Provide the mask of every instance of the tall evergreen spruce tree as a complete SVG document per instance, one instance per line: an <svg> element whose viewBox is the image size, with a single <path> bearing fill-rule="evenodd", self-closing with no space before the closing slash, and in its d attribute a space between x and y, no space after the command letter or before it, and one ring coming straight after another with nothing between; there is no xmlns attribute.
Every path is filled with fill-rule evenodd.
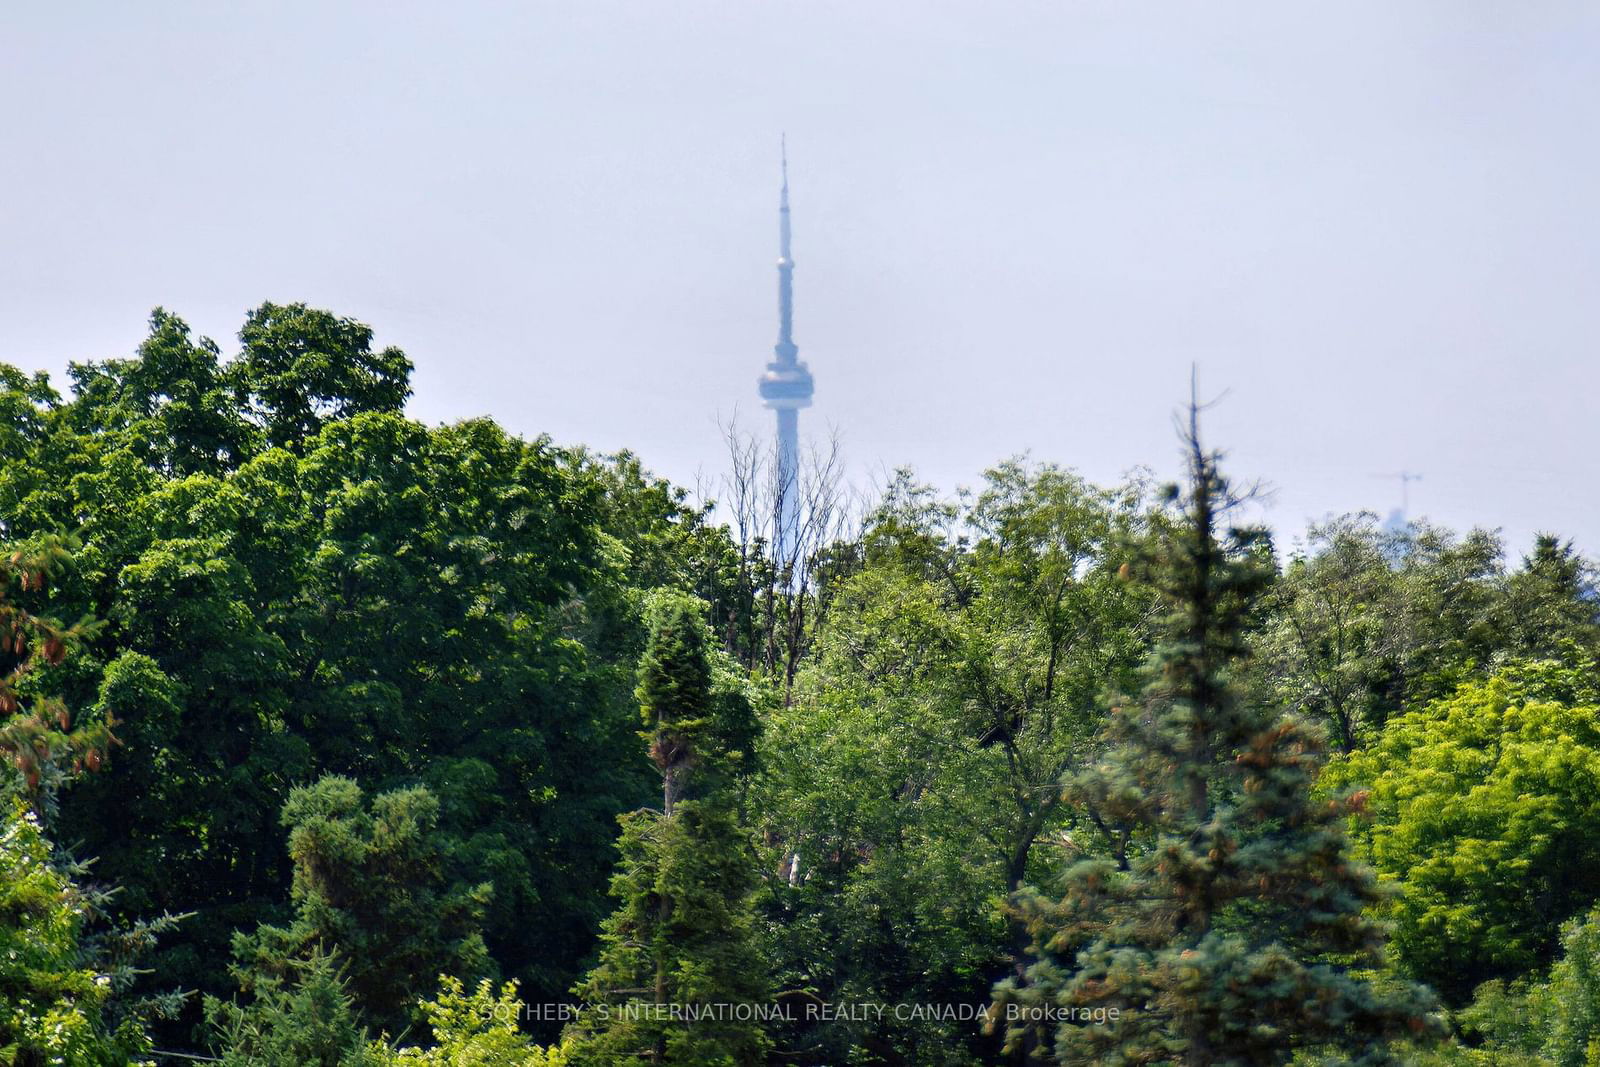
<svg viewBox="0 0 1600 1067"><path fill-rule="evenodd" d="M703 602L684 594L659 594L649 613L649 637L637 687L650 755L663 779L664 812L638 811L623 816L619 864L610 889L620 906L604 923L599 962L575 991L587 1009L572 1029L571 1064L595 1067L634 1062L730 1067L763 1063L768 1043L758 1016L767 989L751 903L754 880L752 857L736 811L734 777L754 735L752 711L742 696L714 693Z"/></svg>
<svg viewBox="0 0 1600 1067"><path fill-rule="evenodd" d="M1069 801L1084 803L1132 830L1137 846L1125 860L1085 859L1069 870L1060 900L1027 892L1015 905L1031 932L1033 960L1021 977L997 985L992 1016L1013 1053L1068 1064L1281 1064L1306 1047L1359 1062L1383 1062L1390 1039L1431 1031L1426 989L1373 983L1360 973L1379 964L1386 932L1362 911L1380 896L1373 874L1352 859L1342 825L1361 799L1315 800L1311 790L1325 759L1320 730L1248 698L1237 680L1254 609L1273 572L1264 532L1222 527L1239 500L1199 441L1198 408L1192 405L1186 439L1189 488L1168 490L1181 514L1156 537L1140 563L1165 605L1164 634L1149 664L1142 699L1112 708L1104 759L1065 783Z"/></svg>

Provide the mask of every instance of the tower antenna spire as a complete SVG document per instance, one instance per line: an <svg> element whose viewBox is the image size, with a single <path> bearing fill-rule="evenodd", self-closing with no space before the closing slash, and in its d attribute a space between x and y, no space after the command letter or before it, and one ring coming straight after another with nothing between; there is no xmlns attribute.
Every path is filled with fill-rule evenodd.
<svg viewBox="0 0 1600 1067"><path fill-rule="evenodd" d="M781 168L779 257L778 261L779 277L779 335L776 350L780 360L793 364L798 349L793 340L793 298L792 283L793 261L791 247L791 232L786 144L786 135L781 135L780 142Z"/></svg>

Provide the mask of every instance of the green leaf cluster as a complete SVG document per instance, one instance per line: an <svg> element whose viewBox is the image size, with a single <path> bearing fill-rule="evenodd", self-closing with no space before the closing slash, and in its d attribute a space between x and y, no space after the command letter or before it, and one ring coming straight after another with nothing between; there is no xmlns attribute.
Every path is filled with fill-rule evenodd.
<svg viewBox="0 0 1600 1067"><path fill-rule="evenodd" d="M562 1046L539 1047L518 1029L517 1022L525 1012L514 981L497 988L486 978L468 993L459 979L444 975L438 995L422 1004L434 1042L427 1048L411 1047L395 1050L379 1043L370 1050L379 1067L566 1067L569 1062Z"/></svg>
<svg viewBox="0 0 1600 1067"><path fill-rule="evenodd" d="M1370 820L1355 827L1365 855L1399 891L1384 912L1395 924L1394 945L1405 968L1458 1001L1480 983L1548 964L1554 955L1561 924L1600 897L1600 708L1529 698L1527 690L1562 669L1551 664L1545 671L1528 669L1461 687L1455 694L1392 720L1372 747L1336 762L1330 769L1329 786L1368 789Z"/></svg>
<svg viewBox="0 0 1600 1067"><path fill-rule="evenodd" d="M37 816L14 796L0 796L0 1061L9 1064L60 1064L66 1067L117 1067L142 1058L149 1045L136 1019L112 1028L105 1011L112 978L90 967L82 954L89 908L82 890L61 871L55 851L41 830Z"/></svg>

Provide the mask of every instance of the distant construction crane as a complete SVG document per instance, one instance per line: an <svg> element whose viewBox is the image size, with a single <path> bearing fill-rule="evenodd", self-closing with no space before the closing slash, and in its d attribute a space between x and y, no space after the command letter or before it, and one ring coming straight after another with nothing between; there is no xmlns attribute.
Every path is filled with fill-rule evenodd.
<svg viewBox="0 0 1600 1067"><path fill-rule="evenodd" d="M1409 497L1409 488L1411 483L1421 481L1424 475L1406 470L1396 472L1372 475L1372 477L1390 480L1398 479L1401 486L1401 503L1400 508L1392 512L1386 520L1385 525L1397 530L1404 526L1410 518Z"/></svg>

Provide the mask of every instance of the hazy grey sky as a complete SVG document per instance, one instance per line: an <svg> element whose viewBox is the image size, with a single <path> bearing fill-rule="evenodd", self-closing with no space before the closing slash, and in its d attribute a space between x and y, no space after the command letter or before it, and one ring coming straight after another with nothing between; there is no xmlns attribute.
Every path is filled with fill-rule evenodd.
<svg viewBox="0 0 1600 1067"><path fill-rule="evenodd" d="M0 359L33 369L132 353L153 305L167 306L230 350L246 309L264 300L304 301L365 320L417 362L413 414L431 421L488 413L518 431L636 452L679 481L721 470L717 416L767 425L754 384L773 343L778 132L788 130L794 203L798 341L818 384L802 429L837 425L859 470L913 463L928 479L950 486L1020 449L1108 480L1136 463L1174 469L1170 415L1197 360L1208 389L1232 389L1210 426L1239 471L1278 487L1272 522L1289 531L1328 511L1394 506L1400 489L1379 472L1420 470L1412 509L1449 524L1503 526L1519 554L1534 529L1552 528L1600 551L1600 499L1593 476L1600 299L1600 8L1589 2L1090 3L800 2L151 3L9 4L0 15L0 130Z"/></svg>

